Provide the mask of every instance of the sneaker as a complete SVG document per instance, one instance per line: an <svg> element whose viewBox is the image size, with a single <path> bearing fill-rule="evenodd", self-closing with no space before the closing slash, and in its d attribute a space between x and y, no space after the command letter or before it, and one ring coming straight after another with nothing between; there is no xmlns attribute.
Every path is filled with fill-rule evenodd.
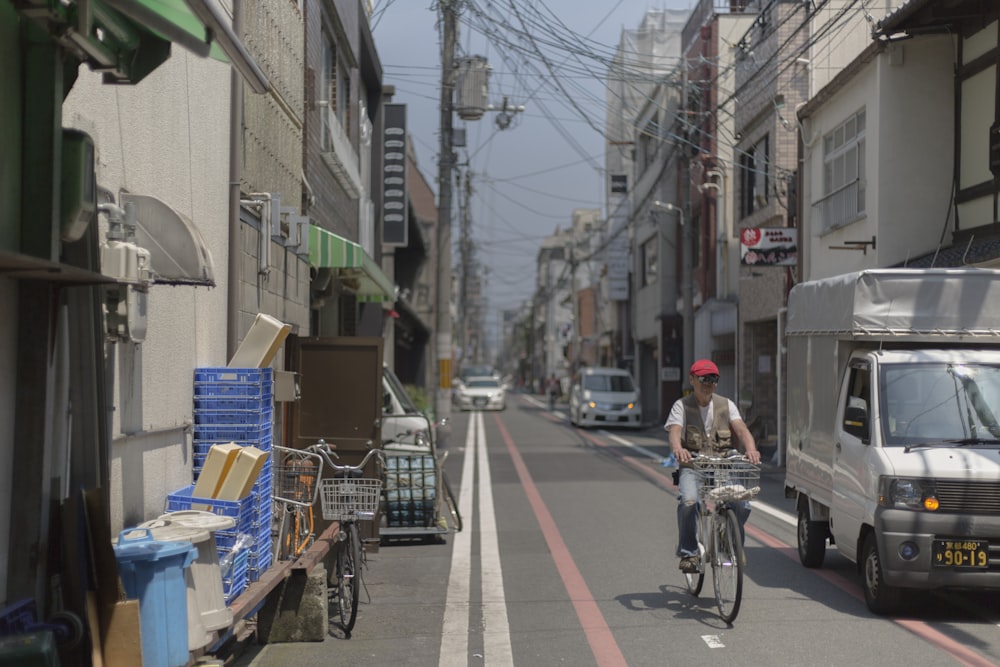
<svg viewBox="0 0 1000 667"><path fill-rule="evenodd" d="M698 558L694 556L687 556L681 558L679 565L680 570L686 573L696 573L698 570Z"/></svg>

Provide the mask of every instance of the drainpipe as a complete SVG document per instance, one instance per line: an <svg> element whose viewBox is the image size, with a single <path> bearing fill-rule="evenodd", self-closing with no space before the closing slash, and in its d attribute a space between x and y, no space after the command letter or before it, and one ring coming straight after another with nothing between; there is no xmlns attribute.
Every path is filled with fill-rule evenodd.
<svg viewBox="0 0 1000 667"><path fill-rule="evenodd" d="M227 361L233 357L238 346L240 329L240 301L241 297L240 278L241 233L240 209L241 158L242 154L243 81L236 68L231 68L230 128L229 155L229 224L228 247L227 284ZM242 35L242 21L241 0L234 0L232 8L233 14L233 32L238 36Z"/></svg>

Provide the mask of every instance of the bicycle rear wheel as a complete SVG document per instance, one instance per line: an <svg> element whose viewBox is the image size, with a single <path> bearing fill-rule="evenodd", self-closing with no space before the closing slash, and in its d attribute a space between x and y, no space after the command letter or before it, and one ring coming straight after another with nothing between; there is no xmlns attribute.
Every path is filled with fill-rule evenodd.
<svg viewBox="0 0 1000 667"><path fill-rule="evenodd" d="M441 470L442 486L444 491L445 501L451 516L452 524L456 532L460 532L463 527L462 519L458 509L458 504L447 476L442 466Z"/></svg>
<svg viewBox="0 0 1000 667"><path fill-rule="evenodd" d="M687 589L693 596L697 597L702 590L705 574L703 554L704 550L703 521L700 512L696 522L696 542L699 547L699 568L697 572L693 573L684 572Z"/></svg>
<svg viewBox="0 0 1000 667"><path fill-rule="evenodd" d="M349 638L356 621L361 583L361 543L357 525L353 522L340 525L345 534L345 539L338 543L336 566L336 575L338 588L336 598L337 609L345 635Z"/></svg>
<svg viewBox="0 0 1000 667"><path fill-rule="evenodd" d="M715 514L712 557L713 579L719 614L723 621L730 623L735 619L740 609L742 593L744 560L738 520L734 511L728 507Z"/></svg>

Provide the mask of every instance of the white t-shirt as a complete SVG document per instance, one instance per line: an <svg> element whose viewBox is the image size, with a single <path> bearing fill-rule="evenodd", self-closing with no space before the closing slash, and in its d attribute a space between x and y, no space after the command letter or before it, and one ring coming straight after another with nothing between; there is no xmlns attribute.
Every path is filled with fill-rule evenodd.
<svg viewBox="0 0 1000 667"><path fill-rule="evenodd" d="M675 424L684 427L684 408L682 400L676 400L672 407L664 427L666 429ZM711 433L713 422L714 413L712 409L712 401L708 405L704 406L699 405L701 415L706 433ZM728 405L730 422L742 419L737 407L731 399L728 399Z"/></svg>

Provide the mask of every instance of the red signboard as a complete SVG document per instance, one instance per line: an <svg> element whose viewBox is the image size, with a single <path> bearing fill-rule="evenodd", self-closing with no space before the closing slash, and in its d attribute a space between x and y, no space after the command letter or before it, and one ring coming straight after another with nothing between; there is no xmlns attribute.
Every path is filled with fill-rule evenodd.
<svg viewBox="0 0 1000 667"><path fill-rule="evenodd" d="M797 260L798 230L793 228L783 228L779 227L771 228L745 228L741 230L741 264L756 266L796 266Z"/></svg>

